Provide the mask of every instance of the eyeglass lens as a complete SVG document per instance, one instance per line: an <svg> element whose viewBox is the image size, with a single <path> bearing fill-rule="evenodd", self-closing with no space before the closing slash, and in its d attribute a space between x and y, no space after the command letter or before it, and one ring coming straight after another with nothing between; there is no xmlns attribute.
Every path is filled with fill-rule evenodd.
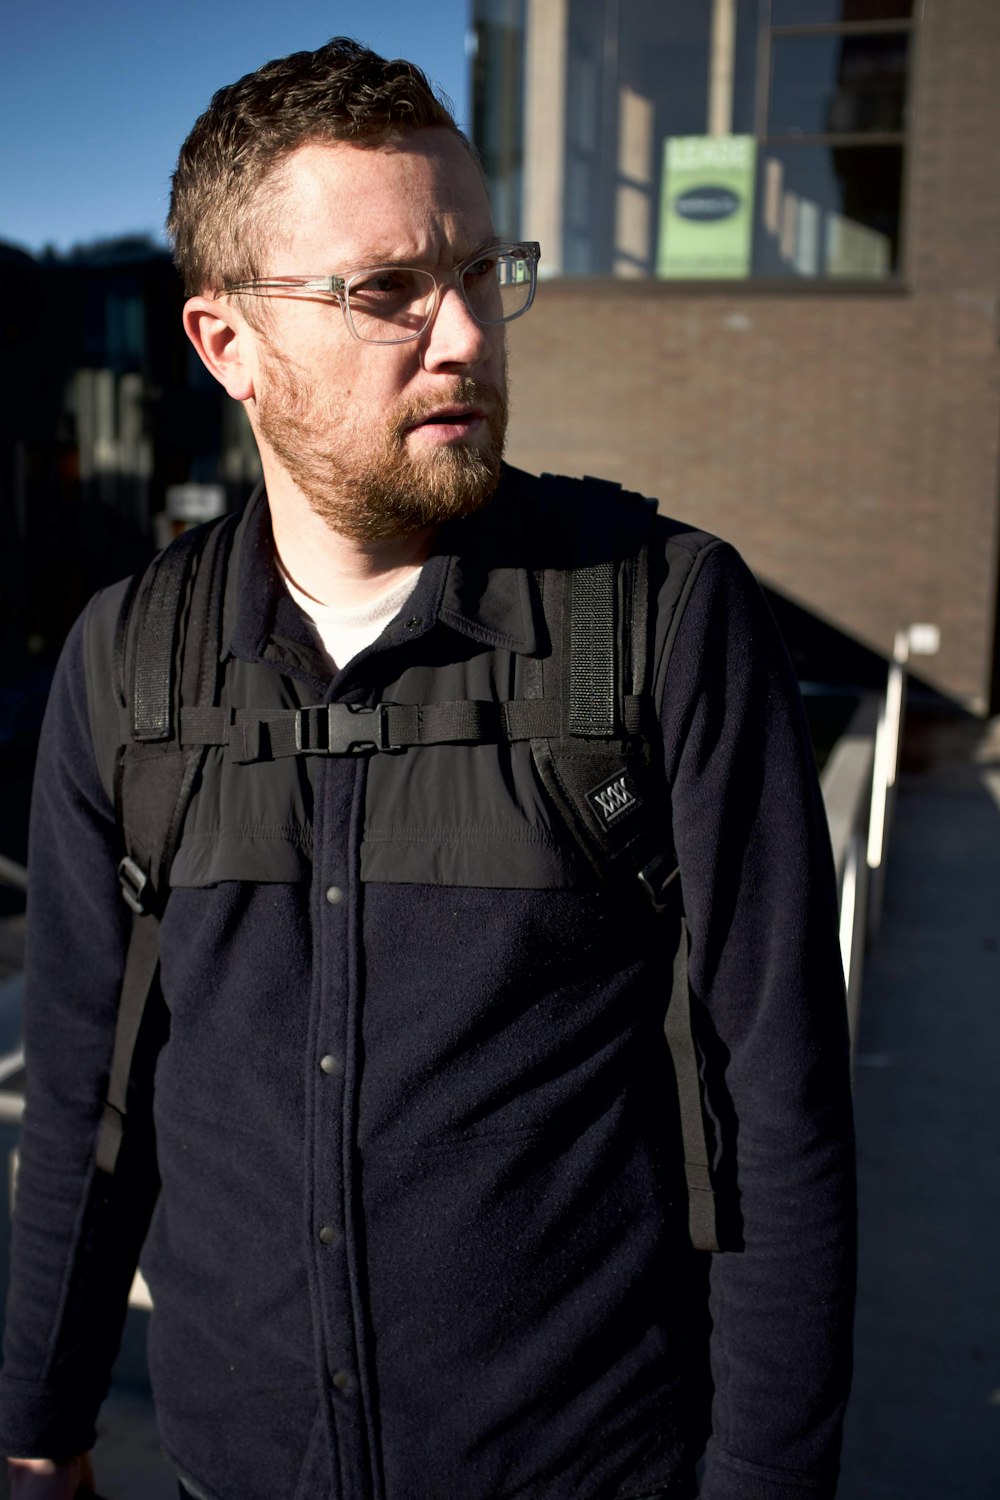
<svg viewBox="0 0 1000 1500"><path fill-rule="evenodd" d="M380 342L415 336L423 330L432 309L436 283L432 273L414 268L387 267L365 272L348 281L347 292L350 317L356 334L362 340ZM534 264L525 257L510 253L485 256L464 266L459 279L464 298L475 319L484 324L503 323L523 312L531 300Z"/></svg>

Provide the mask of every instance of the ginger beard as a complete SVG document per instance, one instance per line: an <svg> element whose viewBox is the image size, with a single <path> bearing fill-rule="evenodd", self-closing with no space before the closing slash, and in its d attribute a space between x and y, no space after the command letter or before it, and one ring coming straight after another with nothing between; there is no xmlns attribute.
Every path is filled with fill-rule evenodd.
<svg viewBox="0 0 1000 1500"><path fill-rule="evenodd" d="M337 533L354 541L373 542L409 534L476 511L491 499L498 485L507 425L506 372L500 388L465 376L437 388L433 399L400 400L383 420L367 420L333 397L309 391L304 372L269 343L263 383L259 383L255 403L255 426L316 514ZM407 445L406 430L438 408L453 404L473 406L484 414L488 441L481 447L460 443L438 444L414 454Z"/></svg>

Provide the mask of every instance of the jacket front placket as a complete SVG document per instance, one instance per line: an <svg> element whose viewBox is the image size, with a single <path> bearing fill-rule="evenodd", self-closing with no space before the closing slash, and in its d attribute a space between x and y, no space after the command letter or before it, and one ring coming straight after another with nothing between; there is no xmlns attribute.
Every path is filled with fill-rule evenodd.
<svg viewBox="0 0 1000 1500"><path fill-rule="evenodd" d="M311 1248L309 1260L313 1300L318 1314L321 1397L329 1414L329 1433L338 1500L382 1500L384 1488L380 1473L369 1316L365 1286L364 1229L357 1160L358 1106L362 1055L361 1034L364 993L361 861L368 759L366 754L318 757L314 779L313 868L310 899L313 958L306 1093L306 1207ZM408 613L376 644L334 677L326 702L373 708L379 697L371 664L381 651L407 645L429 631L435 622L434 596L440 593L439 579L427 577L418 591L426 602L417 613ZM430 572L441 575L445 559L438 559Z"/></svg>
<svg viewBox="0 0 1000 1500"><path fill-rule="evenodd" d="M365 1281L365 1239L357 1151L364 985L361 856L369 757L363 754L317 755L310 770L314 798L312 874L308 899L312 970L305 1080L305 1211L309 1250L307 1261L316 1336L317 1378L332 1465L332 1500L385 1500L380 1464L371 1329ZM522 652L536 649L537 638L526 571L507 567L489 573L481 540L470 548L471 569L456 557L438 554L425 564L417 589L403 612L375 643L334 676L324 701L368 708L393 696L391 683L415 657L416 644L434 628L454 629L488 648L501 644ZM276 669L299 677L311 654L286 595L281 599L264 635L244 629L244 640L256 633L252 655ZM244 585L239 613L248 628L248 602L262 585L274 594L273 562L262 559L259 537L247 561L257 587ZM462 696L462 668L443 668L450 692ZM388 674L383 654L394 652ZM477 540L478 519L469 542Z"/></svg>

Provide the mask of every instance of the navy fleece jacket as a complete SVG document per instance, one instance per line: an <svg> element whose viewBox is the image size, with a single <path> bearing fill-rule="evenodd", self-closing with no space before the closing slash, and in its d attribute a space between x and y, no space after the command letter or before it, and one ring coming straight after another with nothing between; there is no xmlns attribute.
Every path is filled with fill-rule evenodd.
<svg viewBox="0 0 1000 1500"><path fill-rule="evenodd" d="M695 1460L709 1434L701 1500L831 1500L849 1375L853 1253L853 1182L846 1026L825 821L795 681L759 590L729 547L705 557L661 677L663 753L691 942L690 979L741 1249L705 1258L687 1246L679 1142L661 1022L670 968L657 922L608 898L574 859L525 762L487 747L406 754L383 772L363 757L324 759L296 780L286 807L217 831L208 802L192 810L162 931L162 980L172 1026L156 1072L156 1147L162 1184L142 1258L155 1301L150 1359L164 1444L178 1469L207 1500L597 1500L693 1495ZM115 819L90 740L82 626L68 642L49 706L33 805L26 1039L29 1073L0 1408L1 1450L62 1456L90 1447L134 1259L145 1232L152 1164L133 1162L128 1193L94 1203L92 1153L106 1080L128 918L117 888ZM280 701L421 702L427 693L500 697L543 632L530 618L530 525L541 482L508 470L494 506L448 532L401 618L330 684L322 680L305 625L278 580L265 503L245 518L233 588L232 670L265 673ZM476 847L504 846L504 882L476 882Z"/></svg>

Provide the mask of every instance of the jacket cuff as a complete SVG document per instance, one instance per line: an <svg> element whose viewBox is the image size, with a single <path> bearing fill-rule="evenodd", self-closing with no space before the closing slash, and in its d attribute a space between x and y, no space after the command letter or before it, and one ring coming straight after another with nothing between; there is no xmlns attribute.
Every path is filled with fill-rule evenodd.
<svg viewBox="0 0 1000 1500"><path fill-rule="evenodd" d="M839 1465L821 1475L806 1475L763 1467L729 1454L710 1444L706 1456L704 1475L699 1493L699 1500L834 1500L838 1477Z"/></svg>
<svg viewBox="0 0 1000 1500"><path fill-rule="evenodd" d="M64 1461L90 1451L96 1439L96 1411L81 1410L80 1402L46 1384L17 1380L0 1371L0 1453L5 1457L30 1457Z"/></svg>

